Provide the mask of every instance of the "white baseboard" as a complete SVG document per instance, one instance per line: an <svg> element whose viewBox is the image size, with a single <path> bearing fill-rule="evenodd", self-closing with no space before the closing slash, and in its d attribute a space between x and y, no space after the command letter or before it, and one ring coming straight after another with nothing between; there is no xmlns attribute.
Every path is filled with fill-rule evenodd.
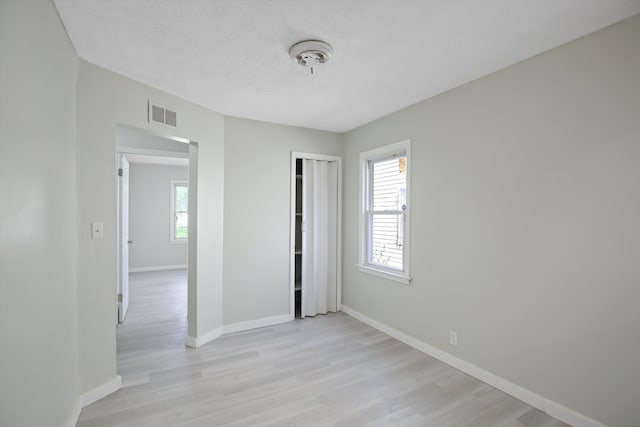
<svg viewBox="0 0 640 427"><path fill-rule="evenodd" d="M81 397L78 397L75 402L73 406L70 414L65 425L67 427L74 427L76 426L79 419L80 413L82 408L81 403Z"/></svg>
<svg viewBox="0 0 640 427"><path fill-rule="evenodd" d="M221 336L222 334L222 328L217 328L205 334L198 337L194 337L188 336L185 337L185 345L193 348L197 348Z"/></svg>
<svg viewBox="0 0 640 427"><path fill-rule="evenodd" d="M185 336L185 345L193 348L197 348L219 337L224 334L228 334L278 324L287 322L294 319L294 315L287 314L265 318L225 325L221 328L217 328L201 336L197 337Z"/></svg>
<svg viewBox="0 0 640 427"><path fill-rule="evenodd" d="M121 388L122 381L121 376L116 375L116 377L105 383L85 393L80 396L80 406L83 408L105 397Z"/></svg>
<svg viewBox="0 0 640 427"><path fill-rule="evenodd" d="M189 266L185 265L171 265L163 266L149 267L145 267L129 268L129 273L142 272L159 271L166 270L181 269L185 269Z"/></svg>
<svg viewBox="0 0 640 427"><path fill-rule="evenodd" d="M294 316L290 314L282 315L276 316L257 319L249 321L242 322L225 325L223 327L223 334L227 334L259 328L287 322L293 320Z"/></svg>
<svg viewBox="0 0 640 427"><path fill-rule="evenodd" d="M349 307L342 304L342 311L347 314L389 335L406 344L482 381L532 406L570 425L578 427L605 427L604 424L583 415L558 403L543 397L529 390L452 355L367 316Z"/></svg>

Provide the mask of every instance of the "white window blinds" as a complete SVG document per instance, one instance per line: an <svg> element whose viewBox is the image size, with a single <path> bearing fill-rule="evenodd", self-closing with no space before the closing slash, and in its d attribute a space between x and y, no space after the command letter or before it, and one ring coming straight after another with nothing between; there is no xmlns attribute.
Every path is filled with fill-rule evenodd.
<svg viewBox="0 0 640 427"><path fill-rule="evenodd" d="M368 247L367 262L373 265L394 270L404 271L404 250L405 220L407 211L406 186L406 156L397 156L395 157L368 161L368 192L366 213L368 229Z"/></svg>

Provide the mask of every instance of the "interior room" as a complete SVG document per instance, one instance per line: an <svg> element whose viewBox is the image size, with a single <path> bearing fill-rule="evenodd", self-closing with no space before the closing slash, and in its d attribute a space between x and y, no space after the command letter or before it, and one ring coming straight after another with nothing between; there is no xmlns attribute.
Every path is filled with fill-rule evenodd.
<svg viewBox="0 0 640 427"><path fill-rule="evenodd" d="M0 427L169 425L494 426L640 426L640 191L640 1L631 0L356 1L293 0L199 1L1 0L0 13Z"/></svg>

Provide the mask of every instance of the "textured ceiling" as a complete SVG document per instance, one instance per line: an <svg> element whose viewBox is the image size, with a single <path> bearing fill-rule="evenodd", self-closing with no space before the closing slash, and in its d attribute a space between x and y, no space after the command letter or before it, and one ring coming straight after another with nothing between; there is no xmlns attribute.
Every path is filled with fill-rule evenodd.
<svg viewBox="0 0 640 427"><path fill-rule="evenodd" d="M72 42L81 58L224 114L298 126L343 132L587 34L640 12L640 0L255 0L54 0ZM334 51L331 60L312 75L289 59L288 48L300 40L317 38L330 42Z"/></svg>

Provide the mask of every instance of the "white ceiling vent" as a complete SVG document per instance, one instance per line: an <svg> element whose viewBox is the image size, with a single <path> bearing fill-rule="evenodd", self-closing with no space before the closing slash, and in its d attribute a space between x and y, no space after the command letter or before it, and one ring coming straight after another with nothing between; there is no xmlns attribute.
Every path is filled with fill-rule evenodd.
<svg viewBox="0 0 640 427"><path fill-rule="evenodd" d="M164 107L157 105L155 105L148 101L148 122L153 121L164 124L170 125L176 128L177 124L177 113Z"/></svg>

